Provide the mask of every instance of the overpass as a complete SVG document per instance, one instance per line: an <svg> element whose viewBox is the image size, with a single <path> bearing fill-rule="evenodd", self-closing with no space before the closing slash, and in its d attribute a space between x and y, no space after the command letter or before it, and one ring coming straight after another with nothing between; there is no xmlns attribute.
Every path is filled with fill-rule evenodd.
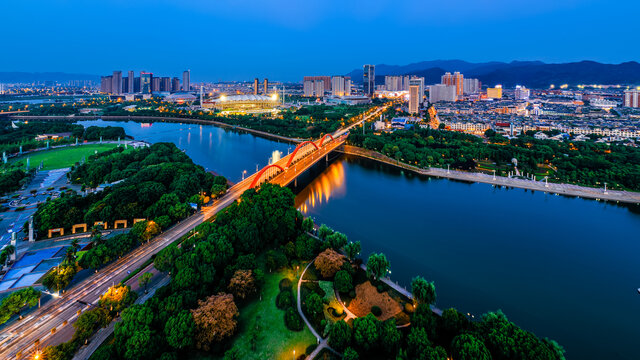
<svg viewBox="0 0 640 360"><path fill-rule="evenodd" d="M360 119L348 126L314 141L300 142L293 152L274 163L267 166L231 187L225 195L167 230L149 242L142 245L108 265L89 277L66 291L59 297L48 302L40 308L35 310L20 321L12 323L0 331L0 359L20 359L31 358L34 353L47 345L55 345L67 340L54 335L63 327L70 326L84 310L88 310L91 306L80 306L82 302L93 305L97 304L100 296L106 292L108 288L122 281L130 271L134 271L159 251L188 233L201 223L209 219L234 202L248 189L258 187L266 181L283 186L288 185L300 175L345 142L351 128L382 113L390 105L384 105L369 111Z"/></svg>

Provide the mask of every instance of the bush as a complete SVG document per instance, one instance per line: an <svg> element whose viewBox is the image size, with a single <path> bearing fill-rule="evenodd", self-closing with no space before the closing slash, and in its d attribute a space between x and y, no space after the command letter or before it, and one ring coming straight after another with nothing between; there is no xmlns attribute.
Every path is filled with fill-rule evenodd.
<svg viewBox="0 0 640 360"><path fill-rule="evenodd" d="M382 313L382 311L380 307L376 305L375 305L371 307L371 313L376 316L376 317L381 315Z"/></svg>
<svg viewBox="0 0 640 360"><path fill-rule="evenodd" d="M296 331L301 331L303 328L303 321L299 314L298 313L293 307L288 307L285 313L285 325L289 330Z"/></svg>
<svg viewBox="0 0 640 360"><path fill-rule="evenodd" d="M376 287L378 292L381 293L383 293L385 291L384 286L380 285L376 285L378 286Z"/></svg>
<svg viewBox="0 0 640 360"><path fill-rule="evenodd" d="M329 307L327 310L332 316L337 318L341 317L344 313L344 311L341 307L336 309L337 308Z"/></svg>
<svg viewBox="0 0 640 360"><path fill-rule="evenodd" d="M291 289L281 291L277 296L276 299L276 304L277 308L281 309L285 309L292 306L294 302L293 299L293 295Z"/></svg>
<svg viewBox="0 0 640 360"><path fill-rule="evenodd" d="M279 287L280 291L284 291L286 289L291 290L292 286L292 283L290 279L288 278L283 278L279 283Z"/></svg>

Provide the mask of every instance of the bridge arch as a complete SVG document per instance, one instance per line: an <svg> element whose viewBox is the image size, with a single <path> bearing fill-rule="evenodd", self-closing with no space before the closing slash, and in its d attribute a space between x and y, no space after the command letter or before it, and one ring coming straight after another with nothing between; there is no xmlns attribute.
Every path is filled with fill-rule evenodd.
<svg viewBox="0 0 640 360"><path fill-rule="evenodd" d="M304 141L297 146L291 155L285 167L286 168L288 168L296 158L296 155L302 150L300 157L303 157L307 155L310 151L309 150L310 146L308 145L312 145L317 151L319 149L318 145L311 141Z"/></svg>
<svg viewBox="0 0 640 360"><path fill-rule="evenodd" d="M250 189L255 187L261 183L260 180L264 177L262 176L266 174L268 176L271 174L275 175L276 174L285 170L279 165L275 164L272 164L265 167L256 174L253 180L250 185ZM274 169L277 172L273 173Z"/></svg>
<svg viewBox="0 0 640 360"><path fill-rule="evenodd" d="M325 134L321 139L319 143L319 146L322 147L326 139L329 138L330 138L332 142L334 139L334 137L330 134Z"/></svg>

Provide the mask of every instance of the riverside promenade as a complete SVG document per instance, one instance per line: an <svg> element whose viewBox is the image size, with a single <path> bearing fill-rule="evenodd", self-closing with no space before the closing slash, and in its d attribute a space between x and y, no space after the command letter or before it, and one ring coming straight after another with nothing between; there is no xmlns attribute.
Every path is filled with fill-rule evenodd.
<svg viewBox="0 0 640 360"><path fill-rule="evenodd" d="M569 184L547 183L540 181L529 180L490 175L481 173L435 168L424 169L399 162L396 160L374 151L348 145L344 145L336 150L336 151L377 161L427 176L452 179L464 181L486 183L498 186L512 187L576 197L598 200L604 200L635 204L640 204L640 193L614 190L608 190L605 192L603 188L593 188Z"/></svg>

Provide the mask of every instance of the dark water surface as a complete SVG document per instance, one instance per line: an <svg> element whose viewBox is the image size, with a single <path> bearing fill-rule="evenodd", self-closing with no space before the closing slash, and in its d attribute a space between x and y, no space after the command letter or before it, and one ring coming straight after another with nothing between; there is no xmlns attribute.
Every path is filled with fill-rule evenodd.
<svg viewBox="0 0 640 360"><path fill-rule="evenodd" d="M364 259L372 252L384 252L390 260L393 279L408 287L412 276L419 275L435 281L438 295L437 306L441 308L453 307L476 316L488 311L502 309L511 320L542 337L553 338L567 349L567 359L638 359L640 332L640 296L636 290L640 285L640 213L638 209L606 203L515 189L502 189L486 185L420 177L386 165L346 156L335 156L331 164L320 164L298 179L296 205L319 223L324 223L348 235L350 240L362 242ZM174 142L199 164L236 181L240 179L243 170L255 170L255 165L264 166L275 149L286 153L291 145L208 126L160 123L145 127L138 123L82 121L84 125L119 125L138 140Z"/></svg>

